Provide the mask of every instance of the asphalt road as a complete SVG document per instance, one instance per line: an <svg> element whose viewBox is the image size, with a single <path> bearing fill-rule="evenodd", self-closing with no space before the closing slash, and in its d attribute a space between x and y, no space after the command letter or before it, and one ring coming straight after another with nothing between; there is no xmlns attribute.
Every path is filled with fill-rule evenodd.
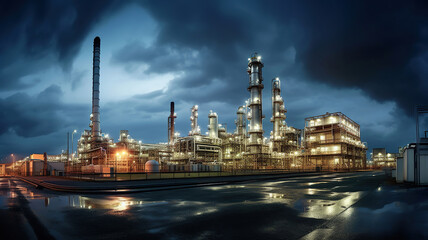
<svg viewBox="0 0 428 240"><path fill-rule="evenodd" d="M20 181L6 178L0 179L0 239L45 239L50 238L65 239L263 239L428 239L428 188L415 188L393 184L382 172L359 172L259 181L244 183L131 194L125 195L80 195L60 193L47 190L40 190Z"/></svg>

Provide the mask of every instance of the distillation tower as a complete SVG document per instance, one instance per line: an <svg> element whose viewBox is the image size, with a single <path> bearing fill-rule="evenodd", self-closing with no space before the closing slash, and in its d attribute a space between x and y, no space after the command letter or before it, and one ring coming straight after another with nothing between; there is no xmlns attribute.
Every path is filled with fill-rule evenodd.
<svg viewBox="0 0 428 240"><path fill-rule="evenodd" d="M271 121L273 124L273 129L271 138L272 144L272 152L282 152L285 150L281 149L282 142L284 142L284 137L282 133L284 130L284 122L286 118L285 114L286 112L283 99L281 96L280 80L277 76L276 78L272 79L272 116Z"/></svg>
<svg viewBox="0 0 428 240"><path fill-rule="evenodd" d="M247 153L252 160L254 161L257 168L261 163L263 156L262 157L263 143L263 127L262 122L263 118L262 109L262 90L264 87L262 83L263 81L262 72L263 64L260 56L255 52L249 59L248 65L249 83L248 91L250 92L250 101L249 105L250 109L250 114L248 117L250 121L249 134L249 140L247 144Z"/></svg>
<svg viewBox="0 0 428 240"><path fill-rule="evenodd" d="M198 124L198 105L194 105L191 109L191 115L190 119L191 123L191 131L189 133L190 136L195 135L200 135L200 128Z"/></svg>

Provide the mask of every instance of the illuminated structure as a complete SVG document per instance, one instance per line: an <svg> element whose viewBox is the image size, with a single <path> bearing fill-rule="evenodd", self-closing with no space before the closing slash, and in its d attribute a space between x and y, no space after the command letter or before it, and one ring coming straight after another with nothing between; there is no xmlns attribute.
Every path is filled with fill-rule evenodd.
<svg viewBox="0 0 428 240"><path fill-rule="evenodd" d="M248 118L250 121L248 133L249 134L249 138L246 145L246 155L250 162L254 164L254 168L263 168L267 166L269 158L269 149L264 140L263 133L263 120L264 116L262 113L262 91L264 87L263 83L262 69L264 66L261 60L261 56L255 53L248 59L248 67L247 71L249 75L249 85L248 90L250 93L249 105L250 111Z"/></svg>
<svg viewBox="0 0 428 240"><path fill-rule="evenodd" d="M238 107L235 120L236 128L233 133L229 133L226 128L219 123L219 115L211 110L208 115L208 130L204 136L198 124L198 105L194 105L191 109L190 118L190 130L188 136L180 137L175 128L175 120L176 116L174 101L170 105L170 112L168 118L168 142L164 144L144 144L131 138L127 130L121 130L117 143L107 134L102 133L100 126L100 111L99 107L100 97L100 40L97 36L94 40L93 61L92 113L91 117L90 130L85 130L78 141L77 156L69 167L69 171L94 171L96 165L101 169L107 168L115 172L138 172L145 171L145 164L150 160L156 160L159 164L160 170L189 171L202 169L212 171L232 169L288 169L301 166L305 164L310 167L335 168L350 168L363 167L365 163L365 153L366 147L360 142L358 125L341 113L329 114L306 119L305 138L301 143L301 130L288 126L285 120L287 111L281 93L281 83L279 78L273 78L272 83L272 118L273 130L269 139L264 137L263 124L262 101L263 79L262 70L264 66L259 55L255 53L248 60L249 87L250 99L242 106ZM334 139L326 143L326 139Z"/></svg>
<svg viewBox="0 0 428 240"><path fill-rule="evenodd" d="M190 136L195 135L200 135L200 128L198 124L198 105L194 105L191 109L191 115L190 119L191 123L191 131L189 133Z"/></svg>
<svg viewBox="0 0 428 240"><path fill-rule="evenodd" d="M283 136L281 136L281 131L283 127L286 117L285 112L286 114L286 110L284 106L284 102L280 94L281 92L280 85L280 81L278 77L274 79L272 79L272 115L271 122L273 122L273 130L271 134L271 139L273 142L273 151L277 151L281 152L281 143L283 139Z"/></svg>
<svg viewBox="0 0 428 240"><path fill-rule="evenodd" d="M107 154L109 154L107 151L112 142L108 137L108 135L102 135L100 127L100 114L99 110L100 94L100 38L95 36L93 47L93 75L92 79L93 83L92 88L92 112L90 116L90 125L91 130L84 130L84 131L81 137L78 141L78 150L77 148L78 156L75 162L86 164L107 164Z"/></svg>
<svg viewBox="0 0 428 240"><path fill-rule="evenodd" d="M208 136L200 135L200 128L197 123L198 115L198 106L196 105L191 108L191 131L189 132L189 136L175 139L173 158L169 163L183 165L185 169L190 169L192 164L200 164L205 163L212 164L221 162L222 157L221 144L222 140L218 138L219 134L219 128L217 114L210 111L209 118L210 125L208 126L209 132Z"/></svg>
<svg viewBox="0 0 428 240"><path fill-rule="evenodd" d="M236 128L235 134L238 136L240 136L243 138L245 137L246 133L246 127L245 114L244 107L242 106L240 106L237 111L237 119L235 120Z"/></svg>
<svg viewBox="0 0 428 240"><path fill-rule="evenodd" d="M342 169L352 169L365 167L366 163L366 152L367 148L365 144L361 142L360 135L360 126L345 115L339 112L334 113L327 113L323 115L307 118L305 120L305 146L304 165L309 168L315 168L323 170Z"/></svg>
<svg viewBox="0 0 428 240"><path fill-rule="evenodd" d="M107 134L102 133L100 127L100 113L99 109L100 95L100 91L99 87L100 83L100 37L94 38L93 63L92 112L90 118L90 125L91 130L85 130L78 141L77 156L72 163L68 165L68 172L79 172L83 169L91 171L99 171L93 169L108 169L110 173L114 168L114 172L128 172L143 171L145 162L154 159L158 161L165 161L168 155L167 144L144 144L131 138L127 130L120 130L119 141L115 143L111 137ZM175 115L172 115L172 119L171 132L174 133L174 121ZM94 166L102 166L102 168L88 168L87 165ZM172 112L174 106L172 102Z"/></svg>
<svg viewBox="0 0 428 240"><path fill-rule="evenodd" d="M277 76L276 78L272 79L272 114L271 121L273 124L273 130L271 133L270 142L273 161L274 164L279 164L283 168L289 168L295 165L296 157L300 156L300 146L299 141L301 137L301 131L295 128L287 126L285 119L287 110L286 110L283 98L281 96L281 91L280 80Z"/></svg>
<svg viewBox="0 0 428 240"><path fill-rule="evenodd" d="M396 165L396 163L397 157L401 157L399 153L387 153L385 148L373 148L371 155L372 161L374 166L377 167L395 167Z"/></svg>
<svg viewBox="0 0 428 240"><path fill-rule="evenodd" d="M219 128L218 123L218 118L217 113L210 111L209 116L208 114L209 122L208 129L210 139L211 138L218 138L218 132Z"/></svg>

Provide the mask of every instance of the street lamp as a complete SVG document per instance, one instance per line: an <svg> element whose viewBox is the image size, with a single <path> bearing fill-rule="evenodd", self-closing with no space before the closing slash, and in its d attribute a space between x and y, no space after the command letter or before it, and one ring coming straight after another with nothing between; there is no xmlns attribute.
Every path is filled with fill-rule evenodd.
<svg viewBox="0 0 428 240"><path fill-rule="evenodd" d="M11 155L13 163L12 166L12 173L14 176L15 169L15 165L14 154L12 153Z"/></svg>
<svg viewBox="0 0 428 240"><path fill-rule="evenodd" d="M73 138L74 134L78 131L76 130L75 129L72 133L72 139L71 137L72 141L72 155L71 160L73 164L74 151L73 149L74 143Z"/></svg>

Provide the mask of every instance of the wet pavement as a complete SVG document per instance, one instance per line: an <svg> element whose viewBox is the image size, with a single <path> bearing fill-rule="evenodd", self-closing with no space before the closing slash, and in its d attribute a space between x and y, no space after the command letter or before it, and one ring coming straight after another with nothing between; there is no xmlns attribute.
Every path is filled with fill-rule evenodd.
<svg viewBox="0 0 428 240"><path fill-rule="evenodd" d="M122 195L82 195L59 193L44 189L40 190L18 180L0 178L0 239L29 239L44 236L52 236L58 239L119 239L123 238L156 239L341 239L420 239L428 238L428 188L416 188L394 184L381 172L362 172L358 173L342 173L318 176L300 177L224 185ZM37 219L31 221L31 212Z"/></svg>

